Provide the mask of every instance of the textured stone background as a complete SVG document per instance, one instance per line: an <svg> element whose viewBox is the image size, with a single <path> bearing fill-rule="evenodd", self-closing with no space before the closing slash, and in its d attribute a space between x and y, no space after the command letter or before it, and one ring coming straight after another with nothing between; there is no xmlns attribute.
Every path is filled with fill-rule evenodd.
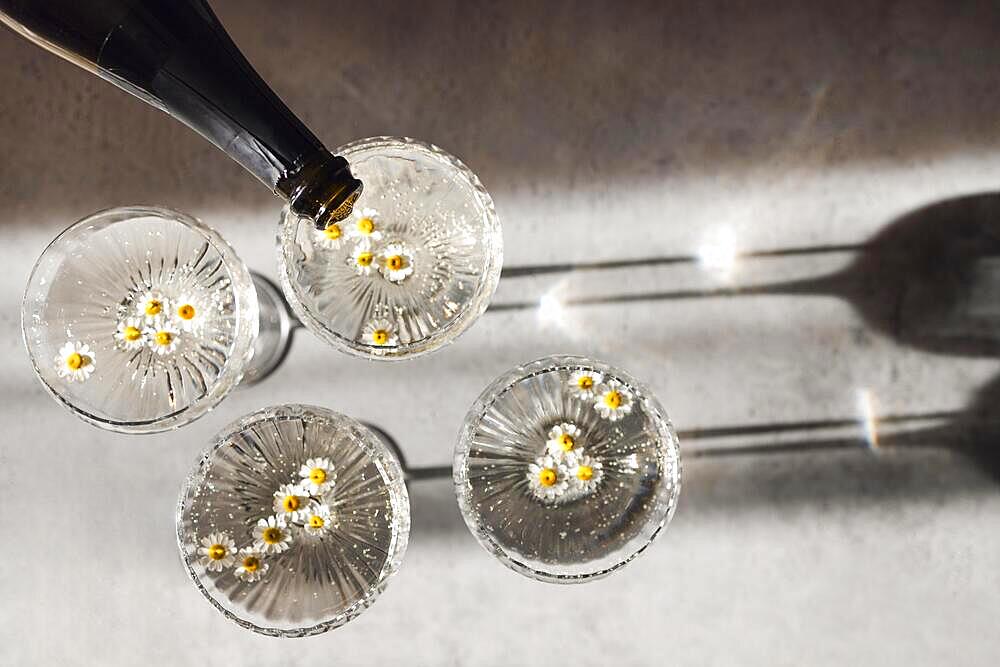
<svg viewBox="0 0 1000 667"><path fill-rule="evenodd" d="M0 447L0 664L33 664L610 664L881 665L996 664L1000 494L989 464L994 431L979 433L975 457L943 446L974 439L963 423L970 408L996 406L996 359L925 352L901 343L844 299L808 293L632 301L573 308L546 320L533 308L489 313L455 345L425 359L390 366L349 359L300 334L286 364L264 384L235 392L214 413L176 433L131 438L92 430L55 405L33 377L20 340L18 305L32 262L67 224L100 208L134 203L161 204L193 213L221 231L252 268L273 276L277 200L223 156L175 121L7 32L0 35L0 203L4 269L0 288L0 404L6 429ZM404 134L432 141L464 158L493 193L504 224L507 267L766 249L861 244L906 214L955 196L990 192L1000 180L1000 11L991 2L511 2L345 3L218 0L213 5L249 58L284 99L331 147L363 135ZM672 528L634 564L604 581L576 587L538 585L502 568L477 546L461 522L448 480L412 485L413 532L403 569L374 607L348 626L321 637L283 642L245 633L209 607L186 578L174 543L173 512L179 483L214 432L243 413L276 402L315 402L378 423L399 437L413 464L446 465L465 410L491 378L520 362L555 352L597 356L647 379L682 431L739 426L733 437L688 439L684 491ZM739 261L723 268L690 262L503 279L495 303L771 284L820 276L851 266L857 253L846 251ZM881 428L882 449L865 451L857 397L869 396L876 415L955 413ZM847 449L696 459L707 448L807 443L846 438ZM746 427L811 420L849 420L823 431L751 434Z"/></svg>

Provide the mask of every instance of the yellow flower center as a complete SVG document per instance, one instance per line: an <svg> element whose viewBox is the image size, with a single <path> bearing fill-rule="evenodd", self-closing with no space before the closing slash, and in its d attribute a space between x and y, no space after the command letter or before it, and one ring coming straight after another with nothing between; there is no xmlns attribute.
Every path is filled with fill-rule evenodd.
<svg viewBox="0 0 1000 667"><path fill-rule="evenodd" d="M553 486L557 480L556 472L550 468L544 468L539 473L538 478L541 485L548 487Z"/></svg>
<svg viewBox="0 0 1000 667"><path fill-rule="evenodd" d="M287 495L283 500L282 505L286 512L293 512L299 509L300 505L300 501L298 497L294 495Z"/></svg>
<svg viewBox="0 0 1000 667"><path fill-rule="evenodd" d="M388 343L389 337L389 332L384 329L376 329L372 334L372 338L373 342L377 345L384 345Z"/></svg>
<svg viewBox="0 0 1000 667"><path fill-rule="evenodd" d="M368 217L364 217L359 220L357 224L357 228L362 234L367 235L372 234L375 228L375 224L373 220Z"/></svg>
<svg viewBox="0 0 1000 667"><path fill-rule="evenodd" d="M268 527L263 530L261 534L261 538L266 544L272 545L280 543L285 535L279 527Z"/></svg>
<svg viewBox="0 0 1000 667"><path fill-rule="evenodd" d="M391 255L386 260L386 266L391 270L396 271L400 270L404 267L405 259L400 255Z"/></svg>
<svg viewBox="0 0 1000 667"><path fill-rule="evenodd" d="M137 328L133 326L126 326L123 331L123 337L126 341L130 342L134 342L140 339L141 335L141 331Z"/></svg>
<svg viewBox="0 0 1000 667"><path fill-rule="evenodd" d="M336 240L340 238L342 233L339 224L335 223L329 223L324 230L324 234L328 240Z"/></svg>
<svg viewBox="0 0 1000 667"><path fill-rule="evenodd" d="M67 356L65 363L67 367L72 370L78 370L87 364L87 358L76 352L74 352Z"/></svg>
<svg viewBox="0 0 1000 667"><path fill-rule="evenodd" d="M586 481L590 480L593 476L593 470L591 466L586 466L582 465L577 468L577 476L579 480Z"/></svg>
<svg viewBox="0 0 1000 667"><path fill-rule="evenodd" d="M179 317L185 320L190 320L194 318L196 313L194 306L190 304L184 304L178 308L177 313Z"/></svg>
<svg viewBox="0 0 1000 667"><path fill-rule="evenodd" d="M603 401L608 408L615 409L620 408L622 401L621 394L617 391L611 390L604 395Z"/></svg>
<svg viewBox="0 0 1000 667"><path fill-rule="evenodd" d="M170 331L162 330L155 333L154 339L156 343L161 346L169 346L173 341L173 335Z"/></svg>
<svg viewBox="0 0 1000 667"><path fill-rule="evenodd" d="M309 478L311 482L318 485L322 484L326 481L327 477L326 471L322 468L316 468L312 469L309 474Z"/></svg>
<svg viewBox="0 0 1000 667"><path fill-rule="evenodd" d="M151 299L146 303L145 307L145 311L146 315L153 316L160 314L162 311L162 302L156 299Z"/></svg>
<svg viewBox="0 0 1000 667"><path fill-rule="evenodd" d="M358 254L356 258L357 264L362 267L367 267L371 265L373 261L374 257L372 253L366 251Z"/></svg>
<svg viewBox="0 0 1000 667"><path fill-rule="evenodd" d="M558 439L559 444L563 451L567 452L572 450L574 446L574 441L573 437L565 433L560 435Z"/></svg>
<svg viewBox="0 0 1000 667"><path fill-rule="evenodd" d="M585 375L579 378L578 383L578 387L583 390L589 390L593 388L594 382L593 377Z"/></svg>
<svg viewBox="0 0 1000 667"><path fill-rule="evenodd" d="M242 566L246 571L251 572L256 572L259 568L261 563L259 558L253 555L250 555L245 557L242 561Z"/></svg>
<svg viewBox="0 0 1000 667"><path fill-rule="evenodd" d="M220 544L213 544L208 549L207 554L210 559L214 561L220 560L226 557L227 553L227 550L225 546Z"/></svg>
<svg viewBox="0 0 1000 667"><path fill-rule="evenodd" d="M321 528L326 524L323 518L317 515L314 515L309 518L309 523L310 527L318 529Z"/></svg>

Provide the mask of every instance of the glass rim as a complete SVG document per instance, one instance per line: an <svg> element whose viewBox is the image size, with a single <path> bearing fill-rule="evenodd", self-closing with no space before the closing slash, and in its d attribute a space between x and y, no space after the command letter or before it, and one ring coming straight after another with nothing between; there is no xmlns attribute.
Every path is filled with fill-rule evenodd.
<svg viewBox="0 0 1000 667"><path fill-rule="evenodd" d="M276 637L303 637L316 635L341 627L360 615L375 602L400 568L408 546L411 517L408 492L401 464L393 452L376 432L365 424L351 417L324 407L297 403L284 403L261 408L238 418L218 431L207 448L199 454L191 471L185 477L181 484L175 511L175 536L181 562L189 578L208 601L231 622L259 634ZM392 540L378 580L363 597L328 620L299 628L286 629L258 624L241 617L218 600L201 581L191 563L197 559L185 553L185 547L189 542L184 535L185 510L190 506L191 494L206 479L213 456L235 436L251 426L276 417L292 418L304 415L311 415L347 424L368 436L360 442L366 455L370 456L388 491L393 512L393 529Z"/></svg>
<svg viewBox="0 0 1000 667"><path fill-rule="evenodd" d="M628 373L606 363L582 356L570 355L551 355L536 359L506 371L487 385L470 408L462 422L455 448L453 462L453 479L455 491L463 520L479 544L507 567L525 576L546 583L569 584L587 582L605 577L627 565L646 549L669 525L677 506L682 484L682 461L680 443L673 425L662 405L648 387ZM497 541L480 520L472 502L468 460L472 438L480 422L497 398L523 380L552 371L592 369L622 382L632 391L666 439L666 445L672 452L676 465L671 468L671 490L666 511L651 527L648 537L621 558L608 565L573 573L558 572L556 568L543 568L520 559ZM635 535L627 544L639 541Z"/></svg>
<svg viewBox="0 0 1000 667"><path fill-rule="evenodd" d="M73 414L87 423L105 430L127 434L152 434L179 428L209 413L241 380L254 351L253 345L258 333L258 308L255 288L248 268L228 242L214 229L193 216L166 207L147 205L128 205L105 208L92 213L69 225L47 244L33 264L21 301L21 337L35 376L50 395ZM197 400L184 407L153 419L137 420L123 420L99 416L77 406L44 378L33 345L29 339L29 293L35 285L37 274L47 254L100 218L116 214L129 216L110 223L106 226L126 223L136 218L151 217L174 220L206 239L222 259L231 278L235 305L234 319L238 327L232 346L234 353L227 358L225 365L208 392Z"/></svg>
<svg viewBox="0 0 1000 667"><path fill-rule="evenodd" d="M279 223L276 243L279 282L292 311L307 329L330 345L350 355L377 361L400 361L431 353L452 342L465 332L487 309L499 282L503 259L502 227L492 198L476 174L454 155L431 143L412 138L382 135L354 140L337 148L332 152L349 160L351 156L372 148L402 148L418 150L455 169L468 184L481 208L484 233L484 266L474 294L465 308L446 324L427 337L391 348L379 348L351 339L336 332L306 306L301 297L300 286L292 282L288 254L301 218L290 214L290 208L286 205Z"/></svg>

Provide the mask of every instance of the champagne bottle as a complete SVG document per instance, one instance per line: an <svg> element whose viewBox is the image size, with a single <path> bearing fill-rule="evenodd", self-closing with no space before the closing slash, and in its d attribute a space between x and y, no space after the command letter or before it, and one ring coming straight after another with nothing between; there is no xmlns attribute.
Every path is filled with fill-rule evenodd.
<svg viewBox="0 0 1000 667"><path fill-rule="evenodd" d="M319 229L348 216L363 184L354 178L345 159L332 154L279 99L241 54L205 0L0 0L0 20L33 42L94 73L182 121L226 153L287 201L296 213L312 218Z"/></svg>

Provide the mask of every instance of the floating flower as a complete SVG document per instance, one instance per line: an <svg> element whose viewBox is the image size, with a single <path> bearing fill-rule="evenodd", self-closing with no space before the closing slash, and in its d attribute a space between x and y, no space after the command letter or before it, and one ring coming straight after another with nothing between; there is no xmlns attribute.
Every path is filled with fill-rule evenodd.
<svg viewBox="0 0 1000 667"><path fill-rule="evenodd" d="M178 323L183 331L188 332L194 331L203 324L207 310L204 303L200 300L190 295L183 295L173 302L173 307L174 321Z"/></svg>
<svg viewBox="0 0 1000 667"><path fill-rule="evenodd" d="M567 422L563 422L552 427L548 434L547 449L548 453L557 461L561 461L566 454L573 451L578 450L580 446L579 439L581 435L580 429L574 424Z"/></svg>
<svg viewBox="0 0 1000 667"><path fill-rule="evenodd" d="M353 250L351 255L348 259L348 265L352 267L357 274L367 276L372 274L376 269L376 255L368 245L358 244Z"/></svg>
<svg viewBox="0 0 1000 667"><path fill-rule="evenodd" d="M333 465L328 458L322 457L318 458L310 458L299 468L299 474L302 479L301 484L312 496L322 496L334 485L336 474Z"/></svg>
<svg viewBox="0 0 1000 667"><path fill-rule="evenodd" d="M253 548L260 553L267 555L281 553L290 547L292 540L292 534L283 515L277 515L259 519L252 532L254 543Z"/></svg>
<svg viewBox="0 0 1000 667"><path fill-rule="evenodd" d="M322 230L316 230L315 233L319 245L332 249L338 249L347 241L347 236L341 222L331 222Z"/></svg>
<svg viewBox="0 0 1000 667"><path fill-rule="evenodd" d="M603 379L603 374L590 370L577 370L572 373L568 382L570 392L574 397L584 401L592 401L596 396Z"/></svg>
<svg viewBox="0 0 1000 667"><path fill-rule="evenodd" d="M119 322L114 337L119 346L127 350L133 350L140 349L145 343L143 332L144 327L141 319L137 317L131 317Z"/></svg>
<svg viewBox="0 0 1000 667"><path fill-rule="evenodd" d="M200 562L207 570L217 572L229 567L235 562L237 551L235 543L229 535L223 532L213 532L201 540L202 546L198 548L197 552L200 557Z"/></svg>
<svg viewBox="0 0 1000 667"><path fill-rule="evenodd" d="M70 341L63 345L55 358L56 370L59 377L64 378L71 382L77 381L82 382L88 379L95 369L95 356L89 346L79 341L74 343Z"/></svg>
<svg viewBox="0 0 1000 667"><path fill-rule="evenodd" d="M281 515L290 520L296 520L301 517L301 512L305 511L309 503L309 496L307 491L298 485L288 484L282 486L274 493L273 508L276 514Z"/></svg>
<svg viewBox="0 0 1000 667"><path fill-rule="evenodd" d="M368 323L363 330L363 342L377 347L394 346L398 344L398 338L395 332L395 328L390 320L382 318L376 318Z"/></svg>
<svg viewBox="0 0 1000 667"><path fill-rule="evenodd" d="M314 537L318 537L326 533L331 528L331 512L329 508L326 504L314 504L302 515L303 528L307 534Z"/></svg>
<svg viewBox="0 0 1000 667"><path fill-rule="evenodd" d="M238 556L238 564L234 572L235 576L247 583L252 583L258 581L265 575L269 568L269 564L264 561L264 555L254 547L248 547L240 550Z"/></svg>
<svg viewBox="0 0 1000 667"><path fill-rule="evenodd" d="M169 313L169 303L163 293L157 290L150 290L143 294L140 299L136 302L137 311L137 315L149 323L160 317Z"/></svg>
<svg viewBox="0 0 1000 667"><path fill-rule="evenodd" d="M601 481L603 474L603 467L600 461L590 456L589 455L572 456L568 466L571 488L575 494L582 496L591 494Z"/></svg>
<svg viewBox="0 0 1000 667"><path fill-rule="evenodd" d="M398 283L413 273L412 253L402 243L390 243L385 246L378 255L379 270L388 281Z"/></svg>
<svg viewBox="0 0 1000 667"><path fill-rule="evenodd" d="M359 247L371 248L372 243L382 238L380 219L379 213L373 208L354 209L356 219L347 231L349 237L355 239L359 242Z"/></svg>
<svg viewBox="0 0 1000 667"><path fill-rule="evenodd" d="M535 462L529 465L527 476L530 490L536 498L545 501L555 501L565 494L568 489L568 472L565 466L557 461L551 456L538 457Z"/></svg>
<svg viewBox="0 0 1000 667"><path fill-rule="evenodd" d="M611 380L601 388L601 392L594 402L595 409L599 412L601 416L613 422L621 419L632 411L633 394L623 384L616 380Z"/></svg>
<svg viewBox="0 0 1000 667"><path fill-rule="evenodd" d="M172 353L177 347L181 337L180 333L174 325L168 320L158 316L143 332L150 348L158 355L162 355Z"/></svg>

